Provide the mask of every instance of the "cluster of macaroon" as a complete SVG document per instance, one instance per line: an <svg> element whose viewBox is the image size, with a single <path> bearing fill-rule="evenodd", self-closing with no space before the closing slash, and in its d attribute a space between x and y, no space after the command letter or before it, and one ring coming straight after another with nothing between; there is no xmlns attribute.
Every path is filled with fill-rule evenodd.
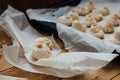
<svg viewBox="0 0 120 80"><path fill-rule="evenodd" d="M116 30L113 28L119 26L120 12L120 10L113 14L110 14L110 9L106 6L104 6L98 10L95 7L93 0L89 0L88 2L82 5L79 5L74 8L71 10L66 14L60 17L59 17L57 22L61 23L68 26L76 29L80 31L88 33L98 38L102 39L104 38L104 34L107 33L107 34L112 33ZM115 32L111 39L109 40L113 43L120 45L120 32ZM81 16L85 17L82 19L84 20L80 22L80 16ZM105 16L106 16L108 17L104 19Z"/></svg>

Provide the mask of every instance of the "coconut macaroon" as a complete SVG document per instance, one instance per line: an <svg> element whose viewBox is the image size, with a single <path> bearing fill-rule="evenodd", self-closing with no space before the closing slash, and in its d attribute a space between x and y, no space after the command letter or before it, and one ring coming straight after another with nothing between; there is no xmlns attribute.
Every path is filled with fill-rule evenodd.
<svg viewBox="0 0 120 80"><path fill-rule="evenodd" d="M76 8L76 10L80 16L84 16L88 14L95 8L93 0L89 0L88 2L81 6L82 5L78 5Z"/></svg>
<svg viewBox="0 0 120 80"><path fill-rule="evenodd" d="M113 36L111 37L109 41L115 44L120 45L120 30L119 32L115 32Z"/></svg>
<svg viewBox="0 0 120 80"><path fill-rule="evenodd" d="M80 21L73 21L72 26L74 28L80 31L85 32L86 31L86 27L80 23L78 22Z"/></svg>
<svg viewBox="0 0 120 80"><path fill-rule="evenodd" d="M90 12L95 8L94 1L93 0L89 0L84 6L88 8L89 12Z"/></svg>
<svg viewBox="0 0 120 80"><path fill-rule="evenodd" d="M84 16L88 14L89 13L89 9L86 7L78 5L76 8L76 10L79 15L80 16Z"/></svg>
<svg viewBox="0 0 120 80"><path fill-rule="evenodd" d="M120 10L118 10L115 14L117 15L120 20Z"/></svg>
<svg viewBox="0 0 120 80"><path fill-rule="evenodd" d="M64 15L60 17L59 17L57 21L58 22L68 26L71 26L72 24L73 19L72 18L65 15Z"/></svg>
<svg viewBox="0 0 120 80"><path fill-rule="evenodd" d="M96 25L92 25L91 28L86 32L100 39L103 39L104 37L104 31L103 31Z"/></svg>
<svg viewBox="0 0 120 80"><path fill-rule="evenodd" d="M100 8L99 12L104 16L106 16L110 14L110 11L108 7L106 6L102 6L104 7Z"/></svg>
<svg viewBox="0 0 120 80"><path fill-rule="evenodd" d="M108 21L104 21L104 22L98 24L98 26L102 31L103 29L104 33L113 33L114 31L114 27L112 23Z"/></svg>
<svg viewBox="0 0 120 80"><path fill-rule="evenodd" d="M72 18L73 22L75 20L77 20L79 21L79 17L78 13L74 12L75 11L71 11L67 14L66 15L67 18Z"/></svg>
<svg viewBox="0 0 120 80"><path fill-rule="evenodd" d="M94 18L89 14L87 15L86 15L84 19L82 25L83 23L86 27L90 28L88 27L91 27L91 25L95 25L96 24L96 20L94 20Z"/></svg>
<svg viewBox="0 0 120 80"><path fill-rule="evenodd" d="M116 15L118 14L114 14L110 15L107 19L107 21L108 21L114 25L115 26L119 26L120 25L118 16Z"/></svg>
<svg viewBox="0 0 120 80"><path fill-rule="evenodd" d="M32 57L37 60L39 59L46 58L50 57L51 55L51 50L53 46L53 44L48 38L42 37L41 38L37 38L34 43L34 47L32 53Z"/></svg>
<svg viewBox="0 0 120 80"><path fill-rule="evenodd" d="M82 5L78 5L76 8L77 11L80 16L84 16L88 14L95 8L93 0L89 0L88 2L81 6Z"/></svg>
<svg viewBox="0 0 120 80"><path fill-rule="evenodd" d="M103 15L96 9L94 9L91 14L92 17L98 22L102 20L103 19Z"/></svg>

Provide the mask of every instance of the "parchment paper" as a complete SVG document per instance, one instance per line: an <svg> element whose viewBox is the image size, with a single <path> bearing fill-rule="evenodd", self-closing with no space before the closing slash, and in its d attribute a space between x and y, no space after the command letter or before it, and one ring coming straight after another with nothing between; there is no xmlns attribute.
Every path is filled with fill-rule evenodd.
<svg viewBox="0 0 120 80"><path fill-rule="evenodd" d="M120 52L120 46L114 44L109 42L109 40L114 33L118 31L120 31L120 25L119 27L115 27L115 32L111 34L105 34L105 38L102 40L96 38L88 34L84 33L83 33L72 28L70 28L64 25L58 23L57 26L58 31L59 35L60 38L64 41L66 48L70 51L83 51L98 52L103 52L110 53L114 51L115 49L119 54ZM105 6L109 7L110 11L110 14L112 14L118 11L120 6L120 4L119 6L120 0L115 1L113 0L94 0L95 4L95 6L98 10L99 9L104 6ZM84 3L83 4L88 0L84 0L80 3ZM109 15L107 16L105 16L104 19L105 20ZM79 17L82 18L84 17Z"/></svg>
<svg viewBox="0 0 120 80"><path fill-rule="evenodd" d="M24 78L21 78L9 76L0 75L0 80L28 80Z"/></svg>
<svg viewBox="0 0 120 80"><path fill-rule="evenodd" d="M38 73L47 74L51 75L65 78L75 76L73 75L77 75L89 70L96 70L106 65L107 64L118 55L116 54L99 53L83 52L78 52L60 53L59 55L59 48L56 43L52 39L48 37L50 39L55 43L54 51L56 51L52 54L57 54L57 55L44 59L39 60L34 63L36 64L31 64L30 57L31 59L31 52L34 40L37 38L42 36L42 35L38 33L35 29L30 26L25 16L22 12L16 10L9 6L7 10L4 12L0 18L0 28L1 28L9 34L13 39L13 45L9 46L5 45L3 48L3 52L6 59L13 65L21 69L31 72Z"/></svg>
<svg viewBox="0 0 120 80"><path fill-rule="evenodd" d="M66 49L67 49L72 52L76 51L80 51L95 52L99 52L112 53L115 49L119 54L120 52L120 46L117 45L109 42L109 40L114 33L110 34L105 34L105 38L103 40L98 39L91 35L84 33L83 33L79 31L79 32L74 29L70 27L69 29L68 26L67 26L57 23L57 19L64 11L64 15L65 14L70 11L69 10L73 7L67 6L65 7L59 8L57 11L57 9L53 12L52 13L51 9L40 9L35 10L33 9L29 9L28 8L27 13L30 19L34 19L40 21L42 21L53 22L57 24L57 29L59 34L58 34L59 36L63 41L65 45ZM112 14L118 11L120 6L120 4L119 6L120 0L115 1L111 0L94 0L95 6L98 10L99 9L104 6L105 6L109 7L110 11L110 14ZM120 25L119 27L115 27L115 32L120 31ZM82 0L81 5L82 5L88 1L89 0ZM83 18L84 17L80 16L80 22L82 22ZM46 10L45 16L43 16L42 12L44 12L44 10ZM103 20L104 20L109 16L105 16ZM56 16L51 16L54 14ZM50 11L50 13L46 12L49 11ZM56 12L57 14L55 14ZM56 15L60 15L58 16Z"/></svg>

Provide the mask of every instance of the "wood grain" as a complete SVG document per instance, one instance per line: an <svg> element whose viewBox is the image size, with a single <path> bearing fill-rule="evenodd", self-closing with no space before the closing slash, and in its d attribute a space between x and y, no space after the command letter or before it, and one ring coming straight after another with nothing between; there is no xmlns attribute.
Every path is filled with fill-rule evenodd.
<svg viewBox="0 0 120 80"><path fill-rule="evenodd" d="M13 66L9 63L7 61L4 57L2 53L2 48L0 48L0 72L5 70L11 67Z"/></svg>
<svg viewBox="0 0 120 80"><path fill-rule="evenodd" d="M59 80L59 78L58 77L48 76L50 75L38 74L32 73L24 71L15 67L14 67L10 69L0 73L3 75L6 75L19 77L26 78L29 80Z"/></svg>
<svg viewBox="0 0 120 80"><path fill-rule="evenodd" d="M120 73L112 79L113 80L120 80Z"/></svg>

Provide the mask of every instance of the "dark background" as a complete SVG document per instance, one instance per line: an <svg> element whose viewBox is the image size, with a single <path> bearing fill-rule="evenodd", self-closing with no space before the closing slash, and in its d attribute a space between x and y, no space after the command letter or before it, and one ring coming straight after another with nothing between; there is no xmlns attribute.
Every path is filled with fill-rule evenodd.
<svg viewBox="0 0 120 80"><path fill-rule="evenodd" d="M0 14L2 12L7 8L8 4L17 9L24 12L27 10L25 9L31 8L36 9L37 8L41 8L50 7L62 4L67 3L71 4L72 5L77 5L75 4L79 3L80 0L0 0Z"/></svg>
<svg viewBox="0 0 120 80"><path fill-rule="evenodd" d="M21 11L24 11L28 8L38 8L47 7L54 4L64 1L65 0L53 0L55 1L51 0L0 0L2 10L1 8L1 12L2 11L6 9L9 3L9 5L11 5L15 8Z"/></svg>

